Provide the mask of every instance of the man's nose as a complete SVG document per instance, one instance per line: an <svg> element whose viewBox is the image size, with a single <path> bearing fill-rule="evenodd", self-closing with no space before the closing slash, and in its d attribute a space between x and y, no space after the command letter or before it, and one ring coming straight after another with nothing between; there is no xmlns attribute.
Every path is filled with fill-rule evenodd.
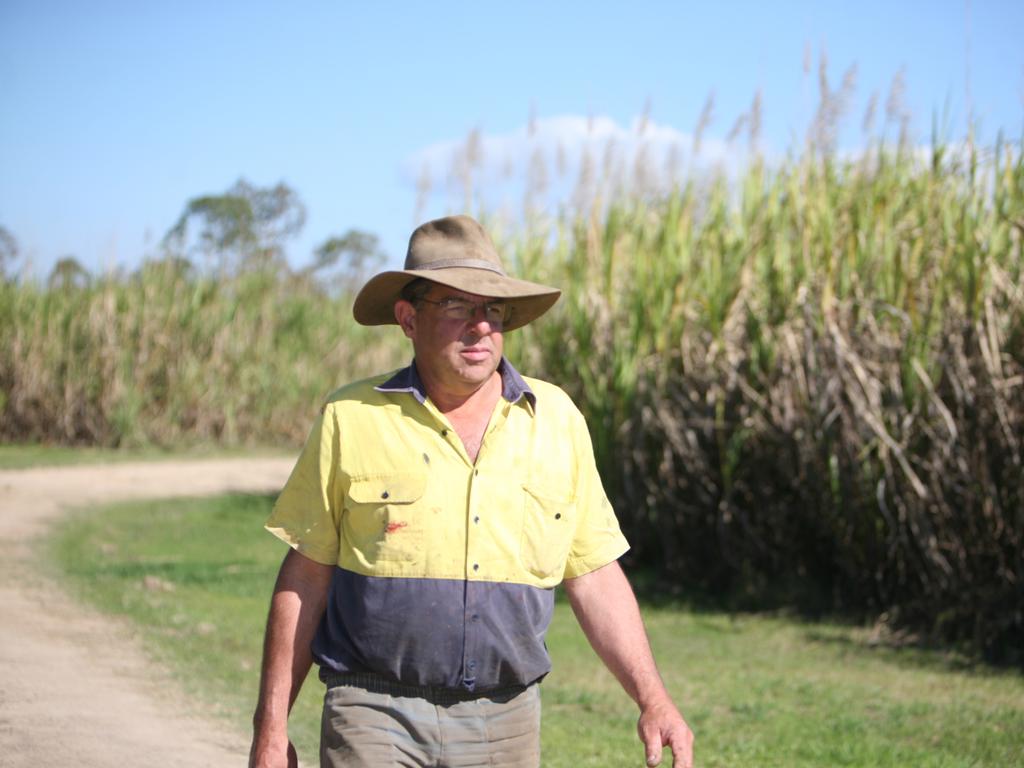
<svg viewBox="0 0 1024 768"><path fill-rule="evenodd" d="M494 325L486 316L486 305L478 304L473 306L473 313L469 321L470 325L475 328L482 324L486 325L489 329L493 329Z"/></svg>

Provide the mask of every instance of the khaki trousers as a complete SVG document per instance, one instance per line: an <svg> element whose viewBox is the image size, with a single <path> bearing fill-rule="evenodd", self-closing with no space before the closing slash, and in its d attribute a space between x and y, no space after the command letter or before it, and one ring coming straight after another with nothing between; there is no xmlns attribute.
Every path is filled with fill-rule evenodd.
<svg viewBox="0 0 1024 768"><path fill-rule="evenodd" d="M541 710L539 686L535 684L518 693L437 705L422 698L370 691L354 685L329 686L325 695L322 723L320 758L321 768L352 768L398 766L405 768L473 768L487 766L502 768L540 768L540 720Z"/></svg>

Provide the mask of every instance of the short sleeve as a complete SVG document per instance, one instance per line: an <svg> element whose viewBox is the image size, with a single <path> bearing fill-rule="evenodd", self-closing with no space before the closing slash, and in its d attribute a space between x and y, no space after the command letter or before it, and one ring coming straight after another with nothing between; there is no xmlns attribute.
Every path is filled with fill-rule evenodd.
<svg viewBox="0 0 1024 768"><path fill-rule="evenodd" d="M274 506L265 526L267 530L304 555L317 562L328 565L337 565L341 506L336 488L339 444L336 423L329 405L315 423L293 470Z"/></svg>
<svg viewBox="0 0 1024 768"><path fill-rule="evenodd" d="M574 578L598 569L617 559L628 550L629 544L622 533L613 508L607 497L597 470L590 435L582 415L575 410L572 431L572 438L577 464L576 490L577 528L571 547L564 574L564 578Z"/></svg>

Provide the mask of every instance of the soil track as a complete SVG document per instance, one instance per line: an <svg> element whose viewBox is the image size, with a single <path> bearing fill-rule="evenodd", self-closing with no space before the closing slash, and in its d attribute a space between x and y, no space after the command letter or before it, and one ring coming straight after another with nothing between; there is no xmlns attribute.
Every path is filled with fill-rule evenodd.
<svg viewBox="0 0 1024 768"><path fill-rule="evenodd" d="M276 491L283 485L294 459L262 458L201 461L175 461L0 471L0 766L15 768L70 766L81 768L202 768L245 765L248 749L246 737L192 711L177 685L164 670L154 670L123 626L71 601L32 561L32 541L70 507L126 499L216 494L234 490L258 492Z"/></svg>

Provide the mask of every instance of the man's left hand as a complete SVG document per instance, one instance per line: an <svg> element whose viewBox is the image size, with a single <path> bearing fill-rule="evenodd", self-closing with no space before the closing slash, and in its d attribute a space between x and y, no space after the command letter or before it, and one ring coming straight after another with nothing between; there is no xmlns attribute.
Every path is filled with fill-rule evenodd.
<svg viewBox="0 0 1024 768"><path fill-rule="evenodd" d="M638 735L645 746L646 764L653 767L661 763L663 747L667 746L671 749L673 757L672 764L673 768L693 768L693 745L694 735L678 710L670 700L665 700L647 707L643 710L637 724Z"/></svg>

